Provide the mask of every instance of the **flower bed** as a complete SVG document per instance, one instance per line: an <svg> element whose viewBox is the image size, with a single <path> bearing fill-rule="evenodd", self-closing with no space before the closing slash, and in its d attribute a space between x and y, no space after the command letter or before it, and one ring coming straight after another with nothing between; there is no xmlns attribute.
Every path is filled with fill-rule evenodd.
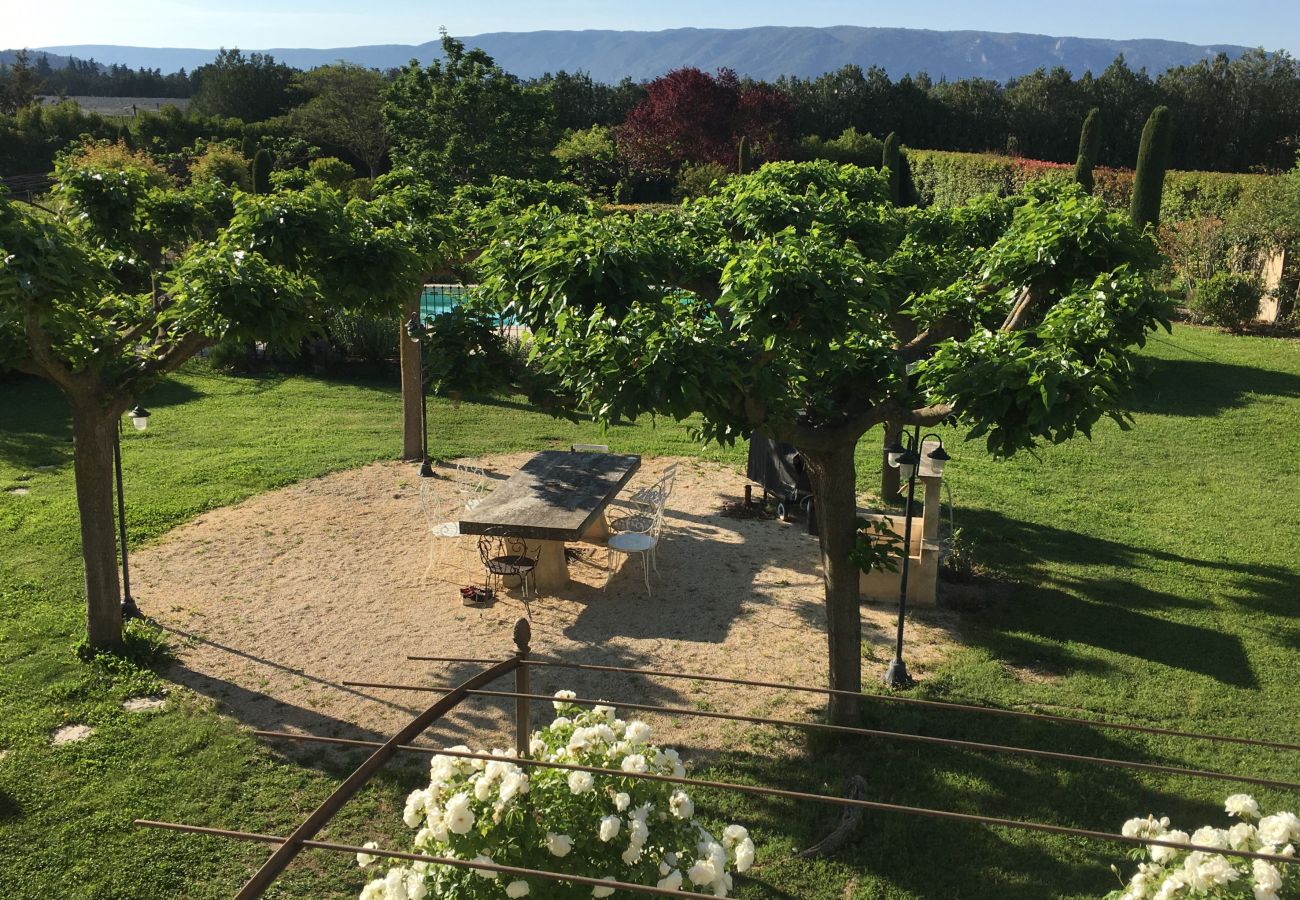
<svg viewBox="0 0 1300 900"><path fill-rule="evenodd" d="M745 872L754 861L755 847L744 827L729 824L718 840L695 817L695 802L679 785L634 777L646 773L683 777L686 771L676 751L651 745L651 727L644 722L620 720L611 705L585 710L567 702L572 692L557 693L555 721L532 736L529 757L539 760L626 772L627 777L517 765L514 751L492 750L493 761L464 759L441 754L432 758L429 786L410 793L403 818L413 830L416 853L675 889L684 888L725 897L732 888L732 872ZM423 898L572 897L578 888L562 881L508 877L489 869L461 868L420 862L393 867L364 887L361 900L419 900ZM596 898L613 894L613 888L593 887ZM362 867L375 862L368 854L358 854ZM462 745L451 752L470 752Z"/></svg>

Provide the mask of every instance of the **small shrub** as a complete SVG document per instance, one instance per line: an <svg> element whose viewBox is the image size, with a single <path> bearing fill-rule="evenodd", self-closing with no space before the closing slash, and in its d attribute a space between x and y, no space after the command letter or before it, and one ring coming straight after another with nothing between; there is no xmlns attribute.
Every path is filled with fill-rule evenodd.
<svg viewBox="0 0 1300 900"><path fill-rule="evenodd" d="M122 139L117 141L100 140L88 142L72 148L60 157L61 168L70 169L83 167L106 171L136 170L143 173L147 187L167 187L173 185L173 179L155 159L145 152L131 149Z"/></svg>
<svg viewBox="0 0 1300 900"><path fill-rule="evenodd" d="M323 183L334 189L342 189L357 176L352 166L335 157L324 157L312 160L308 167L308 175L313 179Z"/></svg>
<svg viewBox="0 0 1300 900"><path fill-rule="evenodd" d="M396 362L399 354L399 321L394 317L386 317L353 312L338 312L331 317L327 325L334 349L344 362L359 365L376 370L381 370Z"/></svg>
<svg viewBox="0 0 1300 900"><path fill-rule="evenodd" d="M224 185L247 191L252 189L252 177L246 159L236 150L220 145L211 145L189 165L189 174L192 183L217 182Z"/></svg>
<svg viewBox="0 0 1300 900"><path fill-rule="evenodd" d="M957 583L969 583L979 576L981 567L977 561L975 548L972 542L964 533L961 528L954 528L948 538L939 573L944 580Z"/></svg>
<svg viewBox="0 0 1300 900"><path fill-rule="evenodd" d="M729 174L725 167L715 162L706 162L683 167L678 176L674 196L678 199L684 199L712 195L727 181Z"/></svg>
<svg viewBox="0 0 1300 900"><path fill-rule="evenodd" d="M1189 305L1194 321L1216 325L1240 333L1256 317L1260 295L1259 284L1250 276L1221 272L1196 284Z"/></svg>
<svg viewBox="0 0 1300 900"><path fill-rule="evenodd" d="M214 370L235 374L244 374L254 371L257 367L257 361L253 343L247 340L233 337L226 337L217 343L208 351L207 360Z"/></svg>

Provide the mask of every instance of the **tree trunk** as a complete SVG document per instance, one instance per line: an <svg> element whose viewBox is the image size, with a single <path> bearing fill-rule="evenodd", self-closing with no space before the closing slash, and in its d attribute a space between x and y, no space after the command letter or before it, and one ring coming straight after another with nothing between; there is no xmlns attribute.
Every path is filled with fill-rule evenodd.
<svg viewBox="0 0 1300 900"><path fill-rule="evenodd" d="M420 314L420 301L418 297L405 305L399 330L400 362L403 408L403 458L409 460L421 459L423 454L421 345L409 339L405 326L412 314Z"/></svg>
<svg viewBox="0 0 1300 900"><path fill-rule="evenodd" d="M882 467L880 495L882 502L889 503L900 499L901 486L899 469L892 466L888 463L887 453L882 449ZM902 427L895 423L885 422L884 427L884 432L882 448L886 448L898 441L901 437Z"/></svg>
<svg viewBox="0 0 1300 900"><path fill-rule="evenodd" d="M859 570L850 559L855 540L857 514L854 451L856 441L830 449L811 452L801 451L810 469L824 570L829 661L829 687L858 694L861 690L861 616L859 596ZM860 720L860 702L850 697L832 695L829 707L831 723L850 725Z"/></svg>
<svg viewBox="0 0 1300 900"><path fill-rule="evenodd" d="M73 398L71 405L74 440L74 471L81 531L87 605L87 634L89 643L95 647L109 648L120 646L122 639L122 618L113 496L113 452L117 419L107 411L97 397Z"/></svg>

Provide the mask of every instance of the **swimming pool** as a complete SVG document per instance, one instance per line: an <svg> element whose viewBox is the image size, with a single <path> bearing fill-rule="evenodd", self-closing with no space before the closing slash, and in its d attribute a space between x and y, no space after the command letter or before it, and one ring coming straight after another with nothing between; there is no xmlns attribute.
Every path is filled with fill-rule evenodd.
<svg viewBox="0 0 1300 900"><path fill-rule="evenodd" d="M460 305L477 286L456 284L426 284L421 295L421 311L423 317L430 317L445 313ZM498 327L508 327L515 323L511 316L493 320Z"/></svg>

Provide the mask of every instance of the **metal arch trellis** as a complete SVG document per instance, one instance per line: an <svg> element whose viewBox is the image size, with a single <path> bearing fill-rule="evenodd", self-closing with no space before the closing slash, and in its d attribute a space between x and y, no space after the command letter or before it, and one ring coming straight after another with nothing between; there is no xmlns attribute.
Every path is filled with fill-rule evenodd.
<svg viewBox="0 0 1300 900"><path fill-rule="evenodd" d="M385 742L268 731L253 732L259 737L340 746L373 748L374 752L286 837L146 819L135 819L135 825L277 845L271 856L234 896L238 900L260 898L304 848L413 861L652 895L708 898L712 895L469 860L317 840L316 836L357 792L397 753L440 754L457 758L492 761L493 755L416 745L411 741L470 697L481 696L515 700L516 764L527 767L573 770L855 808L1145 846L1166 846L1182 850L1291 864L1300 862L1296 857L1175 842L1043 823L758 786L649 773L639 773L528 758L531 703L553 701L551 696L530 692L530 671L535 665L746 685L829 695L849 693L800 685L733 679L710 675L538 659L530 656L531 629L525 618L514 624L515 655L502 659L410 656L411 660L484 664L489 666L457 686L439 687L345 681L349 685L405 690L440 691L441 697ZM576 698L566 701L582 705L605 703L631 709L836 732L1078 762L1300 790L1300 784L1234 774L933 737L896 732L624 702ZM1019 716L1065 724L1136 731L1210 741L1237 743L1300 751L1300 744L1183 731L894 696L855 694L863 700L897 701L956 711ZM514 691L488 690L484 687L507 675L514 675Z"/></svg>

